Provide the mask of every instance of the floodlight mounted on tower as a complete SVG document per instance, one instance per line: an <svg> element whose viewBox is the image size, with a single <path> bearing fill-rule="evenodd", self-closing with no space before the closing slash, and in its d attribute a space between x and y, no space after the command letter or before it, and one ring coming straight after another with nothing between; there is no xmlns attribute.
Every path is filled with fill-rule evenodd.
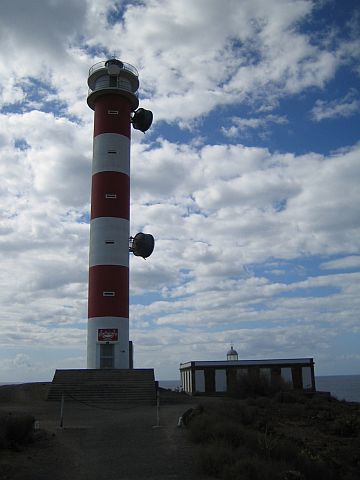
<svg viewBox="0 0 360 480"><path fill-rule="evenodd" d="M136 256L140 256L145 259L149 257L153 253L155 243L154 238L151 234L146 234L142 232L138 232L134 237L130 237L129 251L133 253Z"/></svg>
<svg viewBox="0 0 360 480"><path fill-rule="evenodd" d="M153 113L149 110L147 110L143 108L140 108L134 112L132 119L132 122L133 128L141 131L144 133L149 129L152 123L153 119Z"/></svg>

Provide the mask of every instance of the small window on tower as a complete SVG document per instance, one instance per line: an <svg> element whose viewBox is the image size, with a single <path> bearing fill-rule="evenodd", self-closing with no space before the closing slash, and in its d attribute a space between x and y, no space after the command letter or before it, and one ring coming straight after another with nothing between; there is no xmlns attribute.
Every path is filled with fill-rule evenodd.
<svg viewBox="0 0 360 480"><path fill-rule="evenodd" d="M105 244L114 244L115 243L114 240L105 240Z"/></svg>
<svg viewBox="0 0 360 480"><path fill-rule="evenodd" d="M115 149L109 149L107 153L110 154L116 154L117 153Z"/></svg>
<svg viewBox="0 0 360 480"><path fill-rule="evenodd" d="M105 194L105 198L108 199L115 199L117 198L117 194L110 193L106 193L108 194Z"/></svg>
<svg viewBox="0 0 360 480"><path fill-rule="evenodd" d="M108 114L111 115L118 115L119 113L119 111L117 110L108 110Z"/></svg>
<svg viewBox="0 0 360 480"><path fill-rule="evenodd" d="M115 296L115 292L113 291L103 291L103 296L106 297L113 297Z"/></svg>

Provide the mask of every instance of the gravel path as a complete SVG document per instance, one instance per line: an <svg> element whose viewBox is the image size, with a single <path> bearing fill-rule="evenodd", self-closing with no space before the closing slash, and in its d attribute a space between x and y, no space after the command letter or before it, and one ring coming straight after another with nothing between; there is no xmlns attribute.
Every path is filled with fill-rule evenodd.
<svg viewBox="0 0 360 480"><path fill-rule="evenodd" d="M160 428L154 428L157 422L156 406L117 406L112 409L102 409L72 402L65 403L63 428L59 428L60 414L60 404L38 400L28 402L0 402L0 411L25 411L33 414L40 424L39 439L21 452L0 451L0 480L100 480L109 478L122 480L143 479L152 480L201 479L194 469L193 446L188 443L185 430L177 428L178 417L191 406L191 400L180 403L163 404L160 409ZM178 399L183 402L183 398Z"/></svg>

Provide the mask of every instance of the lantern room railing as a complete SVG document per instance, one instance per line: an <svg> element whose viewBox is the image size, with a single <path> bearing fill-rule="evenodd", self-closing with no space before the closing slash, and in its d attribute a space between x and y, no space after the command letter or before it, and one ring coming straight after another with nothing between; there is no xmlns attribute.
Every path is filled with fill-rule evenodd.
<svg viewBox="0 0 360 480"><path fill-rule="evenodd" d="M120 63L122 63L122 67L123 69L128 71L137 77L139 76L137 69L133 66L127 63L123 62ZM94 72L103 68L105 68L105 65L106 61L101 61L92 66L89 70L89 76L91 76Z"/></svg>

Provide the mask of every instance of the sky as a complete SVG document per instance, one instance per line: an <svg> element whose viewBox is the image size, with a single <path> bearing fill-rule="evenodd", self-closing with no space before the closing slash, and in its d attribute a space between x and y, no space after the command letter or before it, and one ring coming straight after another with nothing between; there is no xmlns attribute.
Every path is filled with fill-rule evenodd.
<svg viewBox="0 0 360 480"><path fill-rule="evenodd" d="M86 104L88 70L93 64L114 56L138 68L140 106L154 111L154 124L146 134L133 130L131 152L131 235L143 230L155 236L155 251L149 259L130 257L130 338L134 341L135 368L155 368L157 380L179 379L179 364L192 360L224 360L231 343L242 359L314 357L316 375L360 374L360 207L360 4L349 0L155 0L133 1L84 0L1 0L0 5L0 307L0 382L51 381L56 368L86 368L87 288L93 113Z"/></svg>

